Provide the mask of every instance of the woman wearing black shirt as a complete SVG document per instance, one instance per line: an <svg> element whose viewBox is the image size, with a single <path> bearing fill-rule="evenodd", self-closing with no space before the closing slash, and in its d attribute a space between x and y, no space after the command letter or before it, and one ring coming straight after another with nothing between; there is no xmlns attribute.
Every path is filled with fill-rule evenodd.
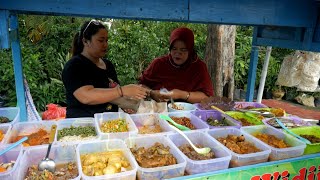
<svg viewBox="0 0 320 180"><path fill-rule="evenodd" d="M72 50L73 56L65 65L62 74L62 79L66 90L67 104L67 118L84 117L93 117L95 113L98 113L118 110L118 107L111 102L123 96L130 98L141 99L146 98L148 90L139 85L132 84L124 86L120 86L114 66L111 62L103 58L107 52L108 42L108 32L104 25L100 22L95 20L92 20L83 24L80 31L74 37Z"/></svg>

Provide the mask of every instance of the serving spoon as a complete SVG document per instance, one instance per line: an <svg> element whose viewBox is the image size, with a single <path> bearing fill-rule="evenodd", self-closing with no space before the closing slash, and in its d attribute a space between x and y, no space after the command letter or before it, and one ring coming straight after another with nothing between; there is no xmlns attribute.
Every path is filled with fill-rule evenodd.
<svg viewBox="0 0 320 180"><path fill-rule="evenodd" d="M191 130L191 129L187 127L177 123L168 116L166 115L161 114L158 116L162 119L167 121L171 123L176 127L184 131L187 130Z"/></svg>
<svg viewBox="0 0 320 180"><path fill-rule="evenodd" d="M44 159L42 159L38 165L38 170L42 171L46 169L47 170L51 172L54 172L55 170L56 165L54 161L55 160L53 160L47 157L49 156L52 144L53 141L55 136L56 132L57 125L52 125L49 139L49 144L46 156Z"/></svg>
<svg viewBox="0 0 320 180"><path fill-rule="evenodd" d="M169 124L170 126L185 138L197 153L202 154L206 154L210 152L211 150L212 149L208 147L200 148L196 147L188 137L180 130L174 126L173 126ZM174 122L169 116L163 115L161 113L160 118L162 119L166 119L164 120L170 119Z"/></svg>

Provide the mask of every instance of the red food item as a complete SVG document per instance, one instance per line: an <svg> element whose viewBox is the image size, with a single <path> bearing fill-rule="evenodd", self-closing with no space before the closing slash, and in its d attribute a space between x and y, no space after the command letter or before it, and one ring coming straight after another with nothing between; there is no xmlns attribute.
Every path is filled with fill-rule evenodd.
<svg viewBox="0 0 320 180"><path fill-rule="evenodd" d="M66 109L65 107L61 107L55 104L51 104L53 103L47 105L47 109L44 113L43 111L42 118L44 120L55 120L64 119L66 116Z"/></svg>

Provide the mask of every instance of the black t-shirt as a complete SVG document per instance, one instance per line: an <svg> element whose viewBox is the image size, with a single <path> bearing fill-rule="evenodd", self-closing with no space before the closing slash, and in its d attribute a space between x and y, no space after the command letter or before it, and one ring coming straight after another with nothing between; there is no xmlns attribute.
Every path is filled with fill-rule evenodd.
<svg viewBox="0 0 320 180"><path fill-rule="evenodd" d="M96 88L109 88L113 81L119 84L119 83L115 69L113 65L110 61L104 59L106 66L106 70L102 69L98 67L91 61L84 56L80 54L73 57L65 64L62 74L62 79L66 90L67 108L66 118L87 117L94 117L94 113L110 112L114 112L118 111L118 106L110 103L107 103L95 105L91 105L83 104L77 100L73 94L77 89L83 86L88 85L92 85Z"/></svg>

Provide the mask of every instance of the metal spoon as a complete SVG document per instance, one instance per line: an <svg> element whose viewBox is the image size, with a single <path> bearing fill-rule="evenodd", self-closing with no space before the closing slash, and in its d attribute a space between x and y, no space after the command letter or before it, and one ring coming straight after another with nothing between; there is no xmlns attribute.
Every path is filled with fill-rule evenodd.
<svg viewBox="0 0 320 180"><path fill-rule="evenodd" d="M200 148L196 147L191 141L182 131L175 127L171 125L169 125L185 138L197 153L202 154L206 154L210 152L211 150L212 149L208 147Z"/></svg>
<svg viewBox="0 0 320 180"><path fill-rule="evenodd" d="M46 156L44 159L42 159L38 165L38 170L42 171L46 169L47 170L51 172L54 172L55 170L55 166L56 168L55 162L51 159L47 157L49 156L52 144L53 141L55 136L57 125L52 125L49 139L49 144Z"/></svg>

